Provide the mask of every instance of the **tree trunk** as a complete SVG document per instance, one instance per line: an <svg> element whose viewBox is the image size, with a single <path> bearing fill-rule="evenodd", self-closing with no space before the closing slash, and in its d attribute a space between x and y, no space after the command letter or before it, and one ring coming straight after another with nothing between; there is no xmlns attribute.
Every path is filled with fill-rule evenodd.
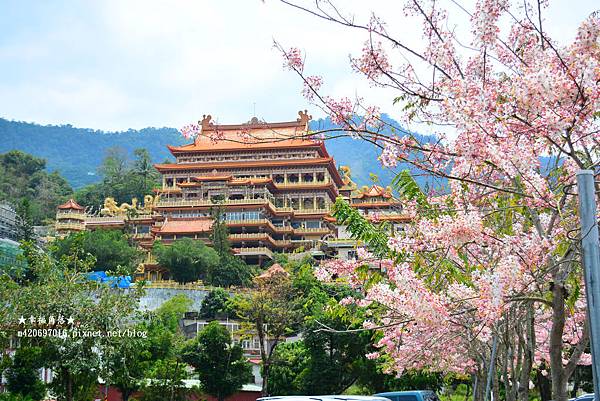
<svg viewBox="0 0 600 401"><path fill-rule="evenodd" d="M552 326L550 334L550 364L552 383L552 396L554 401L568 401L567 388L567 383L563 366L563 335L565 323L565 292L564 285L555 278L552 290L553 294L552 307Z"/></svg>
<svg viewBox="0 0 600 401"><path fill-rule="evenodd" d="M68 368L63 368L63 373L65 377L66 391L66 401L73 401L73 388L72 377L70 372Z"/></svg>
<svg viewBox="0 0 600 401"><path fill-rule="evenodd" d="M268 384L269 367L269 363L266 347L269 345L265 343L266 332L265 334L262 321L260 319L256 321L256 328L258 337L260 344L260 350L262 366L262 376L263 380L261 392L262 397L268 396L267 386Z"/></svg>
<svg viewBox="0 0 600 401"><path fill-rule="evenodd" d="M541 370L547 369L544 363L540 367L540 372L538 372L536 376L537 386L540 392L541 401L550 401L552 396L551 391L551 386L547 376L541 375Z"/></svg>
<svg viewBox="0 0 600 401"><path fill-rule="evenodd" d="M524 345L523 354L523 361L519 378L518 397L519 401L529 401L529 384L534 356L535 340L533 305L530 303L527 309L526 331L525 335L526 341Z"/></svg>

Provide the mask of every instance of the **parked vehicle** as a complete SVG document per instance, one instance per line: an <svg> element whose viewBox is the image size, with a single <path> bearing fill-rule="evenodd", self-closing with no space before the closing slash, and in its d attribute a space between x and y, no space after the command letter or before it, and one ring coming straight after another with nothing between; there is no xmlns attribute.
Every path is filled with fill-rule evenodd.
<svg viewBox="0 0 600 401"><path fill-rule="evenodd" d="M380 393L373 395L376 397L383 397L391 401L440 401L437 395L433 391L427 390L421 390L417 391L404 391L390 392Z"/></svg>
<svg viewBox="0 0 600 401"><path fill-rule="evenodd" d="M574 399L576 401L594 401L594 393L590 393L588 394L584 394Z"/></svg>
<svg viewBox="0 0 600 401"><path fill-rule="evenodd" d="M297 395L299 396L278 396L262 397L257 399L257 401L391 401L387 398L375 396L366 396L344 395L327 395L303 396Z"/></svg>

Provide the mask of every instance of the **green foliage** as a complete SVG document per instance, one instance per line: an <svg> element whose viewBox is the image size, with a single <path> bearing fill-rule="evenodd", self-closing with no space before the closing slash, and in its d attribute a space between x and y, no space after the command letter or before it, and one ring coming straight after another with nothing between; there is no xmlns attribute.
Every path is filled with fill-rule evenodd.
<svg viewBox="0 0 600 401"><path fill-rule="evenodd" d="M400 197L409 200L415 200L419 206L423 206L428 204L427 197L423 192L408 170L404 170L397 174L392 181L392 186L395 191L397 191Z"/></svg>
<svg viewBox="0 0 600 401"><path fill-rule="evenodd" d="M130 160L125 149L120 147L114 147L106 150L106 155L98 170L102 178L101 182L83 187L76 192L75 196L78 202L83 205L98 207L103 204L105 197L113 197L117 203L129 202L136 197L140 203L144 196L151 193L152 189L160 185L160 175L153 167L149 153L146 149L140 148L134 150L135 160Z"/></svg>
<svg viewBox="0 0 600 401"><path fill-rule="evenodd" d="M339 197L334 204L332 213L339 224L346 225L353 238L363 241L368 245L370 251L376 255L381 257L389 255L390 250L387 244L389 238L385 231L385 227L377 227L372 224L356 209L350 206L343 198Z"/></svg>
<svg viewBox="0 0 600 401"><path fill-rule="evenodd" d="M240 286L248 286L251 282L252 278L256 273L256 267L247 265L241 258L230 253L222 255L219 259L219 264L209 272L209 276L206 281L211 285L223 287Z"/></svg>
<svg viewBox="0 0 600 401"><path fill-rule="evenodd" d="M49 173L45 170L46 164L45 160L17 150L13 150L0 155L0 201L8 202L16 208L23 207L23 202L27 202L26 209L21 209L21 215L27 218L27 223L33 225L39 225L53 220L56 213L56 207L67 199L73 192L68 183L57 172Z"/></svg>
<svg viewBox="0 0 600 401"><path fill-rule="evenodd" d="M180 283L194 282L201 279L206 280L210 272L218 266L219 260L219 256L215 250L205 245L202 241L198 241L188 238L177 240L170 245L166 245L156 242L154 246L153 251L157 257L159 264L169 270L174 280Z"/></svg>
<svg viewBox="0 0 600 401"><path fill-rule="evenodd" d="M179 320L183 317L184 313L188 311L192 304L192 300L183 294L178 294L162 304L154 313L155 318L158 319L158 325L172 333L176 333L179 326Z"/></svg>
<svg viewBox="0 0 600 401"><path fill-rule="evenodd" d="M52 253L57 258L62 258L72 256L78 253L81 255L91 255L95 260L92 269L97 271L104 270L122 274L130 275L134 272L141 257L141 253L138 248L130 244L126 236L119 230L108 230L101 229L92 231L84 231L77 233L73 233L62 239L58 239L52 246Z"/></svg>
<svg viewBox="0 0 600 401"><path fill-rule="evenodd" d="M23 198L19 204L16 210L17 216L17 237L19 241L33 241L35 236L34 233L32 211L31 201L27 198Z"/></svg>
<svg viewBox="0 0 600 401"><path fill-rule="evenodd" d="M43 368L42 348L35 346L34 347L18 348L13 357L10 365L5 374L7 382L7 388L9 392L23 396L29 397L35 401L41 400L45 395L46 391L44 383L39 378L38 369Z"/></svg>
<svg viewBox="0 0 600 401"><path fill-rule="evenodd" d="M230 312L230 309L227 302L231 299L231 295L225 290L221 288L216 288L209 293L202 301L200 312L200 317L204 319L209 319L224 318L228 316Z"/></svg>
<svg viewBox="0 0 600 401"><path fill-rule="evenodd" d="M270 375L270 379L268 383L267 393L280 396L293 395L307 395L305 388L305 376L308 371L308 367L310 356L308 351L303 341L294 341L296 342L284 343L275 349Z"/></svg>
<svg viewBox="0 0 600 401"><path fill-rule="evenodd" d="M244 358L241 346L232 344L230 335L227 329L215 320L206 326L190 344L183 348L183 360L193 366L205 392L216 397L220 401L240 390L243 384L248 383L252 378L250 363Z"/></svg>
<svg viewBox="0 0 600 401"><path fill-rule="evenodd" d="M3 290L2 299L10 299L10 306L0 317L0 323L19 321L19 316L28 316L33 312L37 316L60 318L64 320L72 318L80 332L103 332L121 329L129 323L138 301L139 293L135 291L116 291L106 285L87 280L82 272L89 270L92 262L88 259L75 260L79 253L57 260L52 258L35 247L30 247L24 250L34 280L25 281L21 284L10 282L2 283L8 288ZM101 336L74 337L70 331L71 336L53 336L37 338L21 338L21 349L37 346L44 350L43 365L53 370L55 377L51 384L52 391L60 400L71 401L91 398L96 390L99 376L108 377L103 371L102 357L110 345L111 337ZM71 326L63 321L61 329L71 330Z"/></svg>
<svg viewBox="0 0 600 401"><path fill-rule="evenodd" d="M143 389L143 401L161 401L167 398L175 400L185 400L188 392L184 386L183 380L187 378L186 366L181 358L182 348L185 344L185 340L180 328L179 321L190 307L192 302L186 295L180 294L163 303L158 309L150 313L147 319L141 326L148 333L147 338L144 342L145 349L149 354L149 361L146 365L145 376L147 380Z"/></svg>
<svg viewBox="0 0 600 401"><path fill-rule="evenodd" d="M254 274L254 270L249 266L240 258L232 254L229 238L229 231L225 221L222 207L219 202L211 209L212 221L212 231L210 237L212 248L216 251L219 256L219 264L209 272L208 281L211 285L224 287L249 285Z"/></svg>
<svg viewBox="0 0 600 401"><path fill-rule="evenodd" d="M19 395L18 394L4 393L0 393L0 401L36 401L31 398L32 397Z"/></svg>

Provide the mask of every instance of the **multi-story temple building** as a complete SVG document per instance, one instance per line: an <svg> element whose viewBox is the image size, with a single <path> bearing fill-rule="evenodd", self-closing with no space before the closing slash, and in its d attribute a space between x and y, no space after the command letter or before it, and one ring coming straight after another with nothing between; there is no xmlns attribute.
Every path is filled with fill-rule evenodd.
<svg viewBox="0 0 600 401"><path fill-rule="evenodd" d="M324 248L329 256L350 257L357 244L330 215L331 207L338 196L342 196L371 220L389 220L396 225L406 221L390 190L377 186L358 188L351 180L349 167L338 170L323 141L312 136L308 130L309 115L305 112L299 112L299 118L290 122L265 123L254 118L247 123L236 125L221 125L212 121L211 116L205 116L201 122L201 132L192 143L182 146L167 146L176 160L172 163L155 164L156 169L162 174L162 186L155 190L156 196L146 196L143 205L138 205L136 200L118 205L109 197L99 215L91 215L72 200L60 206L57 215L57 233L62 234L83 229L108 228L126 228L143 248L149 249L155 239L167 244L183 237L209 242L214 208L219 207L229 230L233 251L250 263L260 263L272 258L275 252L307 251L322 257ZM162 269L149 257L144 266L143 276L152 279L164 278Z"/></svg>
<svg viewBox="0 0 600 401"><path fill-rule="evenodd" d="M175 163L154 165L163 176L160 198L155 209L165 219L153 228L155 237L165 242L185 237L205 238L211 226L211 208L220 203L230 232L230 238L235 252L253 263L272 257L273 252L288 252L298 248L311 249L322 238L335 235L335 228L325 220L343 182L332 157L328 154L323 141L311 138L308 134L309 117L304 111L296 121L273 123L260 122L255 118L246 124L236 125L215 125L207 115L202 121L202 130L193 143L179 147L168 146L175 159Z"/></svg>

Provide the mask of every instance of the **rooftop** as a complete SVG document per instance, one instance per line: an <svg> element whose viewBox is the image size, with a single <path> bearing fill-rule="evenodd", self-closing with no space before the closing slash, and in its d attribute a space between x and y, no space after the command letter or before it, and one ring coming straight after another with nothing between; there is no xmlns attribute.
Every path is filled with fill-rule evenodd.
<svg viewBox="0 0 600 401"><path fill-rule="evenodd" d="M72 199L70 199L66 202L58 206L58 209L66 209L83 210L81 211L86 210L74 200Z"/></svg>
<svg viewBox="0 0 600 401"><path fill-rule="evenodd" d="M326 153L322 142L308 132L308 122L311 118L306 111L299 111L299 118L294 121L272 123L261 121L254 117L247 123L232 125L223 125L214 123L210 115L204 115L199 124L203 128L193 143L181 146L167 146L172 154L192 152L213 152L250 149L268 149L310 147L322 148L324 157Z"/></svg>
<svg viewBox="0 0 600 401"><path fill-rule="evenodd" d="M162 234L169 234L192 233L198 233L209 232L212 227L212 220L208 218L197 218L193 219L188 219L166 220L160 228L155 233Z"/></svg>

